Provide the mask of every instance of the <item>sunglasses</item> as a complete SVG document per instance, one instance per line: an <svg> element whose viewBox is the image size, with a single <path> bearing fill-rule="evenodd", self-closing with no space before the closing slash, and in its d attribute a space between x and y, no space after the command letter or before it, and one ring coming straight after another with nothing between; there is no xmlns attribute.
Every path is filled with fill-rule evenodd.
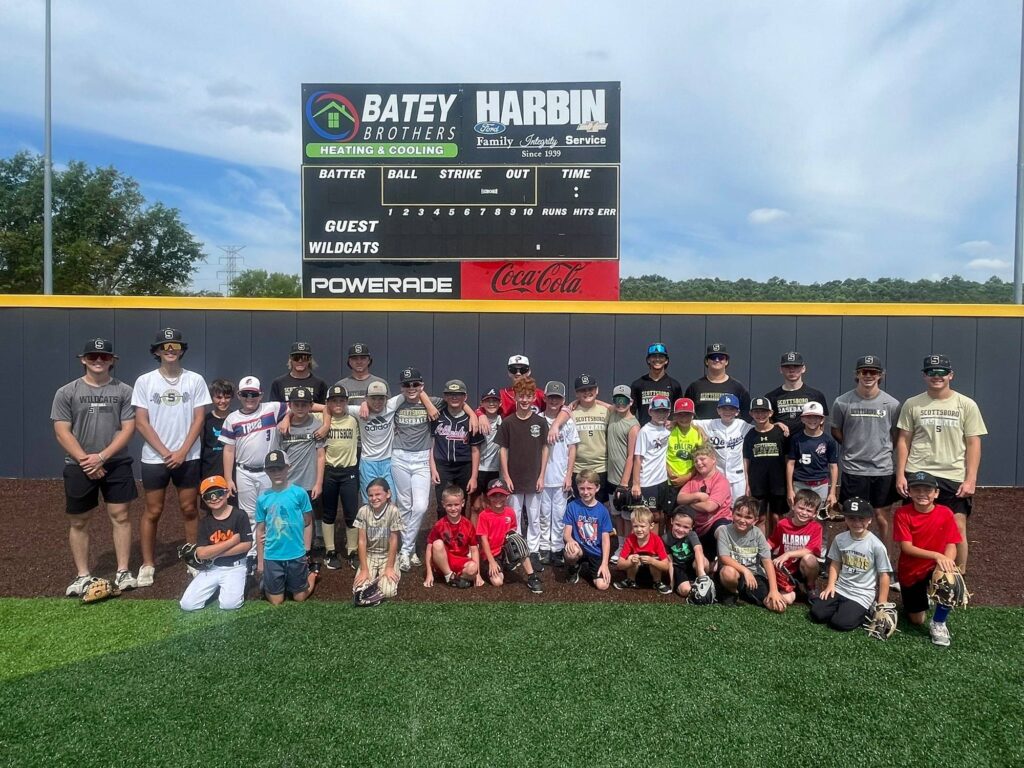
<svg viewBox="0 0 1024 768"><path fill-rule="evenodd" d="M530 368L526 366L509 366L508 371L513 374L525 374L529 372Z"/></svg>
<svg viewBox="0 0 1024 768"><path fill-rule="evenodd" d="M105 362L109 362L114 359L112 354L102 353L92 353L84 355L85 361L94 362L98 361Z"/></svg>
<svg viewBox="0 0 1024 768"><path fill-rule="evenodd" d="M863 368L859 370L862 374L872 376L881 376L881 370L867 368Z"/></svg>
<svg viewBox="0 0 1024 768"><path fill-rule="evenodd" d="M631 403L631 398L624 396L615 396L612 398L613 404L618 405L627 405Z"/></svg>
<svg viewBox="0 0 1024 768"><path fill-rule="evenodd" d="M713 355L708 355L707 359L711 361L723 361L728 360L728 356L720 354L711 354Z"/></svg>
<svg viewBox="0 0 1024 768"><path fill-rule="evenodd" d="M930 377L944 377L950 374L952 372L948 369L942 368L932 368L925 371L925 374Z"/></svg>
<svg viewBox="0 0 1024 768"><path fill-rule="evenodd" d="M262 394L258 392L240 392L238 396L244 399L252 399L259 398Z"/></svg>
<svg viewBox="0 0 1024 768"><path fill-rule="evenodd" d="M228 495L228 491L223 489L214 489L202 494L202 499L207 502L217 501Z"/></svg>
<svg viewBox="0 0 1024 768"><path fill-rule="evenodd" d="M296 354L290 355L290 358L295 361L307 361L311 359L311 355L303 353L299 353L301 354Z"/></svg>
<svg viewBox="0 0 1024 768"><path fill-rule="evenodd" d="M401 384L402 388L416 388L422 386L422 382L405 382Z"/></svg>
<svg viewBox="0 0 1024 768"><path fill-rule="evenodd" d="M163 343L159 348L162 351L182 351L182 344L175 342Z"/></svg>

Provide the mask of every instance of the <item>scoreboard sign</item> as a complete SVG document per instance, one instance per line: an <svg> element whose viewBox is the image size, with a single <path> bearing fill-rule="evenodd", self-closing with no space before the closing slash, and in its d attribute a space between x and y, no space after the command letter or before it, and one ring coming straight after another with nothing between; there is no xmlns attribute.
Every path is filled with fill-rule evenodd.
<svg viewBox="0 0 1024 768"><path fill-rule="evenodd" d="M361 296L443 298L473 297L614 299L618 297L619 217L619 83L494 85L303 85L303 295L311 297Z"/></svg>

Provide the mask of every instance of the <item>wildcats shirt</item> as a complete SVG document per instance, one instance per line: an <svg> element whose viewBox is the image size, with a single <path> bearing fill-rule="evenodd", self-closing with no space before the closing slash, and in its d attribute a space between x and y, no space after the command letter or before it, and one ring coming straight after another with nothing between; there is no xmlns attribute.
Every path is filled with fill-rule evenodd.
<svg viewBox="0 0 1024 768"><path fill-rule="evenodd" d="M458 523L452 524L447 515L436 522L428 534L427 541L428 548L434 541L441 540L444 544L445 548L448 553L463 557L469 557L471 547L476 546L476 533L471 522L467 518L460 516Z"/></svg>

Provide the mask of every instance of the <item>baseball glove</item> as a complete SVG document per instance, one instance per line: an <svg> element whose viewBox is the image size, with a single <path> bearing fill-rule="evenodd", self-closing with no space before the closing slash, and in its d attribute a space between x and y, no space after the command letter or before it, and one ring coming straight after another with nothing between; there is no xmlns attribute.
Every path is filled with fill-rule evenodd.
<svg viewBox="0 0 1024 768"><path fill-rule="evenodd" d="M186 565L196 570L208 570L212 565L212 561L199 558L197 554L198 545L189 543L184 543L177 548L178 558L186 563Z"/></svg>
<svg viewBox="0 0 1024 768"><path fill-rule="evenodd" d="M716 592L714 581L709 577L705 575L697 578L694 582L688 597L688 602L693 605L710 605L715 602Z"/></svg>
<svg viewBox="0 0 1024 768"><path fill-rule="evenodd" d="M93 578L88 585L82 594L81 599L83 603L92 603L104 600L108 598L120 595L120 590L114 583L102 578Z"/></svg>
<svg viewBox="0 0 1024 768"><path fill-rule="evenodd" d="M373 607L381 604L384 600L384 596L379 584L379 580L375 579L362 585L353 591L353 607Z"/></svg>
<svg viewBox="0 0 1024 768"><path fill-rule="evenodd" d="M951 608L966 608L970 597L963 577L958 568L951 571L944 571L938 566L933 572L927 595L937 604Z"/></svg>
<svg viewBox="0 0 1024 768"><path fill-rule="evenodd" d="M513 570L519 567L523 560L529 556L529 549L526 541L523 536L514 531L507 534L505 540L502 551L505 560L508 567Z"/></svg>
<svg viewBox="0 0 1024 768"><path fill-rule="evenodd" d="M831 506L822 502L817 513L817 519L822 522L839 522L844 519L842 507L838 502Z"/></svg>
<svg viewBox="0 0 1024 768"><path fill-rule="evenodd" d="M875 603L870 612L865 626L868 636L878 640L888 640L897 630L897 612L895 603L887 602L883 603Z"/></svg>
<svg viewBox="0 0 1024 768"><path fill-rule="evenodd" d="M776 565L775 570L777 589L782 594L786 594L794 592L796 588L797 579L791 569L792 563L788 562L780 566Z"/></svg>
<svg viewBox="0 0 1024 768"><path fill-rule="evenodd" d="M612 502L616 510L624 510L629 508L634 502L632 495L629 489L625 486L620 485L616 487L612 497Z"/></svg>

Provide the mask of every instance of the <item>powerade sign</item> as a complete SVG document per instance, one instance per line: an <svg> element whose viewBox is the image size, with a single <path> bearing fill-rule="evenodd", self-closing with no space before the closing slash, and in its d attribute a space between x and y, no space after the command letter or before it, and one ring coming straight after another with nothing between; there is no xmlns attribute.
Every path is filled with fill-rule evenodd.
<svg viewBox="0 0 1024 768"><path fill-rule="evenodd" d="M418 85L304 84L302 88L303 164L409 164L618 163L620 134L620 85L616 82L576 83L472 84Z"/></svg>

